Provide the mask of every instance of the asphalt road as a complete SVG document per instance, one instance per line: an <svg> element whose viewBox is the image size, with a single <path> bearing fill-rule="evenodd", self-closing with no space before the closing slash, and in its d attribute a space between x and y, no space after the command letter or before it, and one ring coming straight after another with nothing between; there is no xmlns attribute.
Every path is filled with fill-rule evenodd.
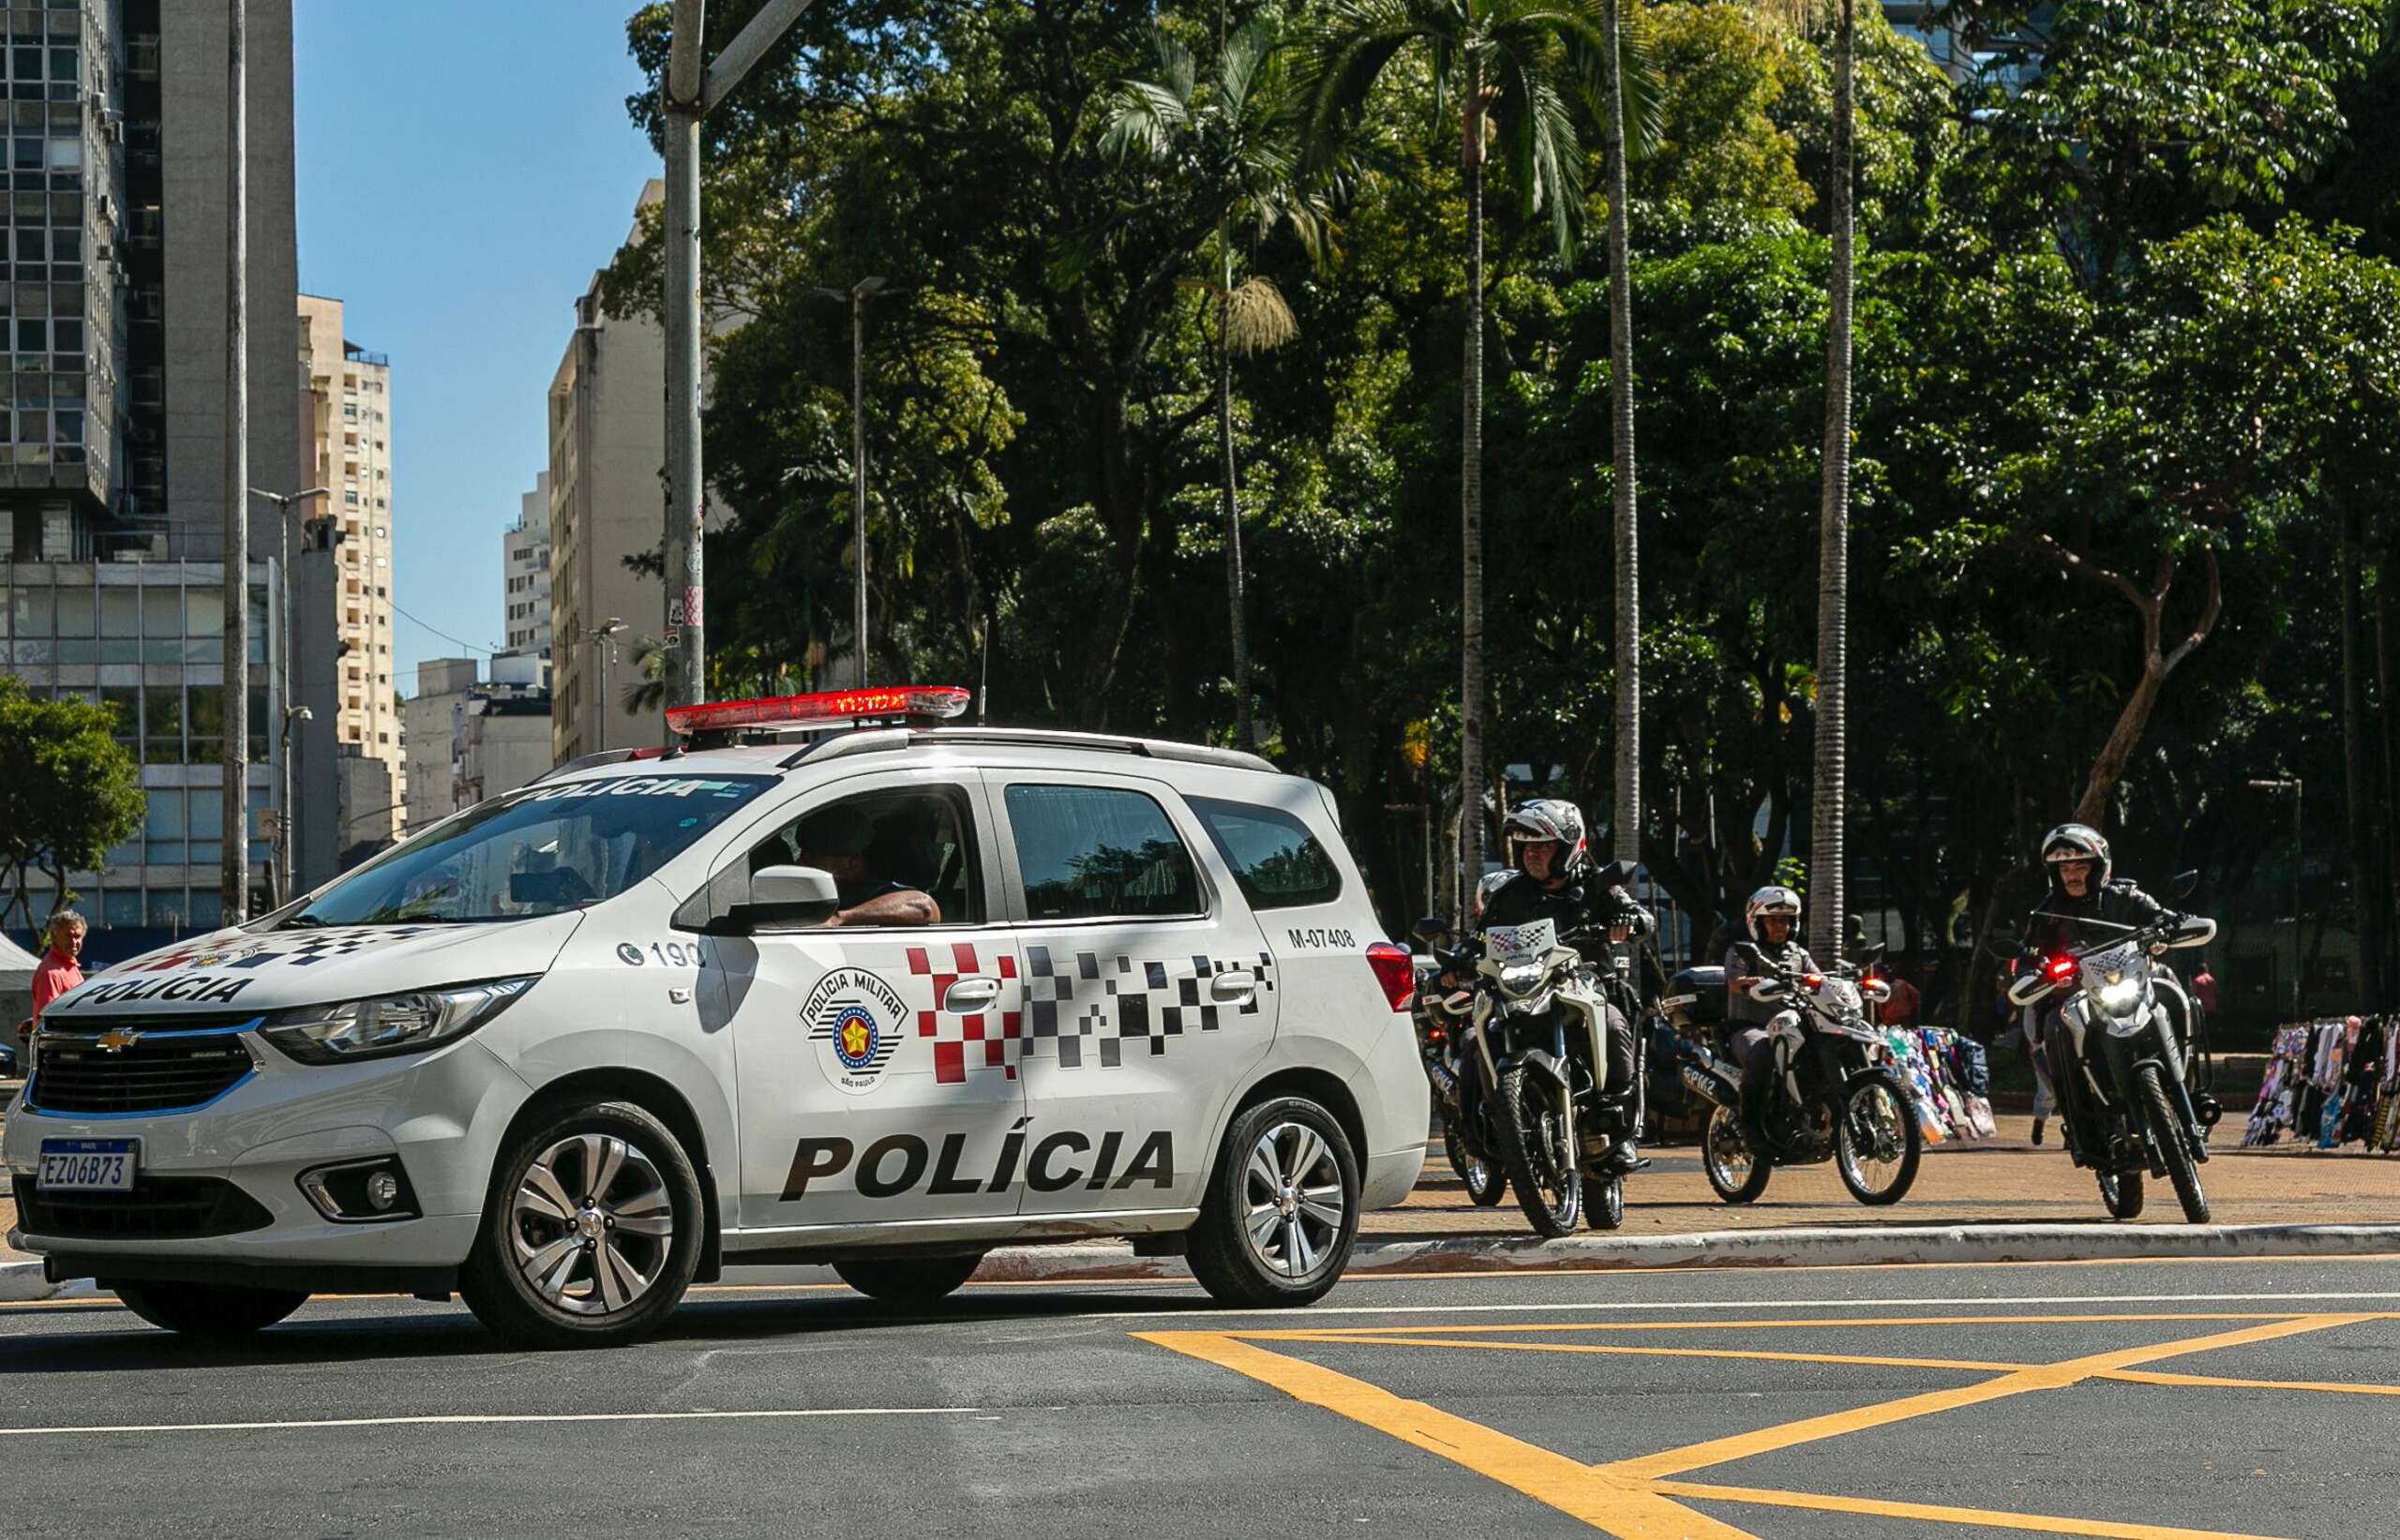
<svg viewBox="0 0 2400 1540"><path fill-rule="evenodd" d="M2400 1262L2378 1259L1356 1279L1308 1312L1223 1314L1186 1285L968 1288L940 1318L905 1315L832 1289L736 1285L697 1292L666 1338L624 1353L564 1354L502 1353L460 1308L383 1298L322 1300L236 1350L202 1348L152 1330L107 1299L0 1307L0 1534L688 1534L969 1535L1563 1534L1776 1536L2253 1533L2326 1539L2389 1534L2400 1458L2390 1432L2400 1376Z"/></svg>

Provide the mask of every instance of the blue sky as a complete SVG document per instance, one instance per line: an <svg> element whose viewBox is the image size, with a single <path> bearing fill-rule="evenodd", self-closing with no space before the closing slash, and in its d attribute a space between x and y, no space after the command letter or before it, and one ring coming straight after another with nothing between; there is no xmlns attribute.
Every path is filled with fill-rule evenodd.
<svg viewBox="0 0 2400 1540"><path fill-rule="evenodd" d="M572 303L626 234L639 188L659 164L624 112L624 97L643 83L624 47L623 23L636 0L294 0L299 280L306 291L344 299L349 339L391 357L396 602L420 619L396 617L396 684L412 695L418 660L466 652L428 625L484 647L502 641L500 537L546 463L545 395L572 329Z"/></svg>

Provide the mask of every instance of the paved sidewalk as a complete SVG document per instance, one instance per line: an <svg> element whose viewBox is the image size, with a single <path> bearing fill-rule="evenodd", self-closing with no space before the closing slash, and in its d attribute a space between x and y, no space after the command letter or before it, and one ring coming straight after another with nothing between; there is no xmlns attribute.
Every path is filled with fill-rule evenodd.
<svg viewBox="0 0 2400 1540"><path fill-rule="evenodd" d="M1780 1227L2078 1223L2108 1221L2092 1174L2074 1168L2059 1144L2055 1123L2044 1146L2031 1144L2029 1115L2002 1114L1997 1139L1930 1146L1911 1192L1896 1206L1869 1209L1852 1199L1830 1165L1776 1172L1760 1200L1739 1207L1718 1201L1702 1173L1696 1146L1666 1144L1651 1152L1654 1164L1628 1181L1624 1235L1650 1235ZM2400 1222L2400 1157L2280 1145L2253 1150L2233 1148L2241 1126L2230 1113L2217 1130L2202 1178L2217 1224ZM1374 1239L1527 1233L1529 1229L1511 1196L1494 1209L1474 1207L1451 1172L1437 1139L1430 1144L1425 1175L1405 1206L1366 1216L1360 1236ZM2150 1183L2141 1223L2182 1223L2171 1188L2164 1179Z"/></svg>

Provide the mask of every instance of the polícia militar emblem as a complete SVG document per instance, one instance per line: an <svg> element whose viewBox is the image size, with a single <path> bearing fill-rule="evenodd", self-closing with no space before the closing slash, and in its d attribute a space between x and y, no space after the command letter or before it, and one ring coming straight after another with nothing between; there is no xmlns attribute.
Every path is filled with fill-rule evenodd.
<svg viewBox="0 0 2400 1540"><path fill-rule="evenodd" d="M881 1035L880 1029L871 1014L864 1008L853 1005L841 1009L834 1023L832 1039L836 1057L845 1068L853 1071L864 1069L872 1064Z"/></svg>
<svg viewBox="0 0 2400 1540"><path fill-rule="evenodd" d="M895 1052L910 1010L891 985L878 976L862 968L844 966L828 971L811 990L800 1013L808 1039L816 1047L820 1069L834 1086L852 1095L871 1092Z"/></svg>

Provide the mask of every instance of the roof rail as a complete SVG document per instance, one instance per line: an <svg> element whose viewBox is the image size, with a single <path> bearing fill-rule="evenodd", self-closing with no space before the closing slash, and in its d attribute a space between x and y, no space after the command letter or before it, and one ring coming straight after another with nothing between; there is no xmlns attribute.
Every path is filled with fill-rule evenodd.
<svg viewBox="0 0 2400 1540"><path fill-rule="evenodd" d="M910 740L931 743L981 743L1062 748L1126 754L1144 757L1276 773L1275 766L1259 755L1244 751L1137 737L1043 729L976 727L947 727L909 731Z"/></svg>

